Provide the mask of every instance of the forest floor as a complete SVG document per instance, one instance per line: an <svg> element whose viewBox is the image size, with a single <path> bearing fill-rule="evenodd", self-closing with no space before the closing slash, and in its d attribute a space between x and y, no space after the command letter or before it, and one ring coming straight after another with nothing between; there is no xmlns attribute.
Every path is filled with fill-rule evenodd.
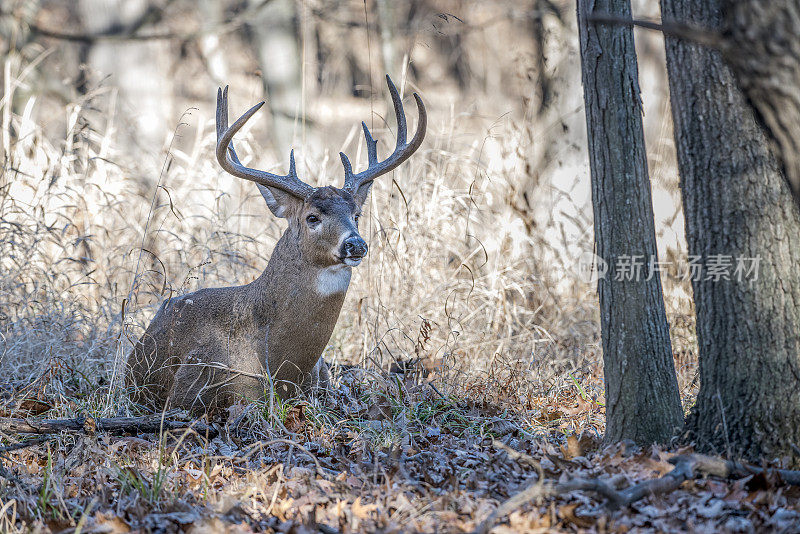
<svg viewBox="0 0 800 534"><path fill-rule="evenodd" d="M91 418L79 420L85 430L37 437L29 447L3 452L0 488L0 531L5 532L369 532L750 532L757 531L796 532L800 523L800 488L784 486L778 474L771 471L734 480L706 476L685 481L677 488L617 508L591 484L602 483L619 491L664 476L676 467L668 460L692 451L690 447L641 448L625 443L602 447L603 398L594 393L599 382L566 376L566 386L516 404L482 400L490 397L478 381L446 396L435 383L412 372L390 374L354 369L339 373L336 388L322 400L258 402L233 407L224 421L211 421L210 430L115 434L100 431ZM62 379L72 371L56 364L29 385L5 393L3 416L29 420L79 415L75 402L86 405L87 400L41 395L47 383ZM108 392L99 386L89 402L104 403ZM165 421L189 420L184 413L163 413ZM24 437L7 432L5 443L19 443ZM586 489L571 489L573 482L582 481Z"/></svg>

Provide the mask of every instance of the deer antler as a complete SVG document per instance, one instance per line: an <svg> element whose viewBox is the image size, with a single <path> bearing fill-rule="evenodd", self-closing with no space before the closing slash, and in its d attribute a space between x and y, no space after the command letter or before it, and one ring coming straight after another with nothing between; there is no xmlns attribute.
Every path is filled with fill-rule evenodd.
<svg viewBox="0 0 800 534"><path fill-rule="evenodd" d="M410 143L406 143L407 129L403 106L398 92L390 77L385 75L394 106L398 126L396 147L394 151L388 158L380 163L377 158L377 141L373 139L366 124L362 122L368 153L368 168L357 174L352 173L352 166L348 158L344 153L339 153L345 170L345 178L344 189L352 193L356 192L361 185L393 170L412 155L420 146L426 133L427 119L425 107L417 93L413 93L418 109L418 120L417 129L413 138Z"/></svg>
<svg viewBox="0 0 800 534"><path fill-rule="evenodd" d="M228 86L224 90L218 89L217 99L216 122L217 139L216 156L218 161L224 170L235 176L249 180L261 185L279 189L301 199L305 199L309 194L313 192L314 188L300 180L297 176L293 149L290 153L290 168L288 174L284 176L246 167L240 161L231 143L233 137L252 116L264 105L263 101L255 105L245 113L232 125L228 128Z"/></svg>

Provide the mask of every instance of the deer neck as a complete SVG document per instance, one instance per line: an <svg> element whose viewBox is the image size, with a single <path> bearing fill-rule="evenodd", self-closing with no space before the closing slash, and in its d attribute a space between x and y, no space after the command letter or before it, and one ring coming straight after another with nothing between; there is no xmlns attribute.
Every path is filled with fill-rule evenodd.
<svg viewBox="0 0 800 534"><path fill-rule="evenodd" d="M250 286L254 286L250 293L254 296L255 314L259 323L269 325L275 322L277 318L289 318L322 320L335 322L339 315L352 274L352 268L345 265L322 266L316 265L304 256L297 231L289 227L276 245L265 270Z"/></svg>

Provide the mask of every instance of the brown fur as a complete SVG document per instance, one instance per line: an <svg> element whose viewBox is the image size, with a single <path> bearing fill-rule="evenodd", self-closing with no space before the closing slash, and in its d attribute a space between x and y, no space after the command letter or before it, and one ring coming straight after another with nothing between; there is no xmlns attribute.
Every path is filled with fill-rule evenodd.
<svg viewBox="0 0 800 534"><path fill-rule="evenodd" d="M177 407L196 411L219 411L238 401L263 397L265 384L271 378L282 398L296 395L298 386L307 391L312 385L327 385L327 368L320 356L330 338L343 303L351 271L335 253L343 236L357 234L356 218L369 187L353 195L337 188L326 187L315 190L304 202L273 189L261 190L273 212L288 219L289 226L275 247L265 270L254 282L243 286L204 289L165 301L129 356L127 379L133 400L150 408ZM334 284L335 291L330 294L319 293L322 271L332 272L341 286ZM315 231L305 221L312 213L321 220Z"/></svg>

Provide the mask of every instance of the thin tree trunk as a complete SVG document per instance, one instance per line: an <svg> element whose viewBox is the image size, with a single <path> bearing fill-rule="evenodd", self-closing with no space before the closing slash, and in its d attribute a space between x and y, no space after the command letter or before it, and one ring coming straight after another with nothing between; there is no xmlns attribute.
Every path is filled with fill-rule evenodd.
<svg viewBox="0 0 800 534"><path fill-rule="evenodd" d="M396 58L394 40L395 21L393 3L388 0L376 0L377 8L377 20L378 22L384 71L391 76L398 80L400 72L396 70Z"/></svg>
<svg viewBox="0 0 800 534"><path fill-rule="evenodd" d="M227 61L221 46L218 32L224 18L224 7L221 0L198 0L198 9L202 18L201 22L204 33L198 42L208 72L213 81L220 86L228 83Z"/></svg>
<svg viewBox="0 0 800 534"><path fill-rule="evenodd" d="M800 444L800 253L800 216L777 160L770 152L766 138L720 53L667 36L666 55L689 255L706 268L692 280L697 317L700 373L700 390L687 426L702 451L720 451L754 460L792 453L792 444ZM719 29L723 20L719 0L661 0L663 19L690 22L706 27ZM729 263L724 276L718 276L709 268ZM757 266L757 272L746 272Z"/></svg>
<svg viewBox="0 0 800 534"><path fill-rule="evenodd" d="M171 116L171 94L167 60L170 43L153 41L129 42L99 41L90 45L88 53L88 63L98 76L98 84L119 87L120 104L133 119L133 129L121 141L139 145L143 153L150 153L161 148L172 129L168 121ZM86 31L91 34L112 33L135 33L140 25L146 23L149 4L146 0L81 0L78 4ZM95 125L101 129L106 125Z"/></svg>
<svg viewBox="0 0 800 534"><path fill-rule="evenodd" d="M636 61L632 31L629 27L612 27L587 23L586 16L594 11L630 17L630 0L578 0L578 17L594 213L595 241L598 255L610 268L598 281L606 391L606 442L628 439L644 444L666 441L682 428L683 420L659 273L648 266L657 255L650 186L646 159ZM617 270L638 261L643 264L638 275L634 269ZM622 281L616 279L618 273L624 274Z"/></svg>
<svg viewBox="0 0 800 534"><path fill-rule="evenodd" d="M294 0L272 0L258 10L257 14L249 23L254 45L256 49L269 108L272 114L272 129L274 143L279 153L285 155L292 146L295 135L295 123L300 110L301 98L301 52L298 45L296 17L296 8ZM250 5L263 4L258 0L250 0Z"/></svg>

